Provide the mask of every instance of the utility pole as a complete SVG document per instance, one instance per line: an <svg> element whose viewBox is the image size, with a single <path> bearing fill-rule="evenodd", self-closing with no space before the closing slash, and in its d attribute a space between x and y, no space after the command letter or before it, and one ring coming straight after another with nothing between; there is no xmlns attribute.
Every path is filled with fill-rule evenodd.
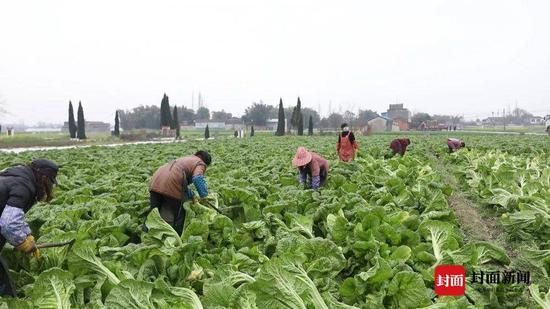
<svg viewBox="0 0 550 309"><path fill-rule="evenodd" d="M505 107L503 110L503 123L504 131L506 131L506 122Z"/></svg>

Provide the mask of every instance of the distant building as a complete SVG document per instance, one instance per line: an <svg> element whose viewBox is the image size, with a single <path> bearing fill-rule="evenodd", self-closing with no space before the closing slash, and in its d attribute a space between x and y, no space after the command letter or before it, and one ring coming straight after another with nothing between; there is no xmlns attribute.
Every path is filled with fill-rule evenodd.
<svg viewBox="0 0 550 309"><path fill-rule="evenodd" d="M61 132L61 128L53 128L35 127L25 128L25 132L35 133L50 132L52 133L57 132Z"/></svg>
<svg viewBox="0 0 550 309"><path fill-rule="evenodd" d="M278 119L268 119L266 122L266 130L271 131L276 131L278 126ZM286 127L285 130L286 132ZM285 123L286 125L286 122Z"/></svg>
<svg viewBox="0 0 550 309"><path fill-rule="evenodd" d="M367 122L366 132L367 134L388 131L401 131L397 122L387 117L383 116L380 115L372 119ZM365 129L361 130L365 133Z"/></svg>
<svg viewBox="0 0 550 309"><path fill-rule="evenodd" d="M225 121L225 129L228 130L239 130L245 128L245 126L243 121L241 118L233 117Z"/></svg>
<svg viewBox="0 0 550 309"><path fill-rule="evenodd" d="M529 119L529 123L532 125L543 125L545 122L545 118L536 116Z"/></svg>
<svg viewBox="0 0 550 309"><path fill-rule="evenodd" d="M410 120L411 114L409 110L403 107L403 104L390 104L388 109L387 112L387 117L395 120L396 119L401 119L405 121L406 122L410 122Z"/></svg>
<svg viewBox="0 0 550 309"><path fill-rule="evenodd" d="M225 130L225 122L213 121L196 121L195 124L194 128L197 129L205 129L208 124L209 130Z"/></svg>
<svg viewBox="0 0 550 309"><path fill-rule="evenodd" d="M438 131L447 130L448 128L448 126L446 124L440 123L436 120L430 120L426 121L423 121L419 126L417 129L421 131Z"/></svg>
<svg viewBox="0 0 550 309"><path fill-rule="evenodd" d="M110 124L108 123L97 121L86 121L85 124L85 129L86 133L110 133ZM61 130L61 132L65 133L69 133L69 129L68 122L64 122L64 124Z"/></svg>
<svg viewBox="0 0 550 309"><path fill-rule="evenodd" d="M504 118L502 117L489 117L482 120L483 127L484 126L495 126L497 125L502 126L504 123Z"/></svg>
<svg viewBox="0 0 550 309"><path fill-rule="evenodd" d="M368 123L369 129L368 127L369 132L374 133L379 132L383 132L388 130L388 122L391 122L391 119L382 116L378 116L368 121Z"/></svg>
<svg viewBox="0 0 550 309"><path fill-rule="evenodd" d="M409 129L409 124L411 119L411 114L409 110L403 107L403 104L390 104L386 114L388 118L393 119L391 120L396 121L401 131L408 131Z"/></svg>
<svg viewBox="0 0 550 309"><path fill-rule="evenodd" d="M395 125L396 123L399 128L399 131L407 131L410 129L408 121L400 118L394 118L393 121Z"/></svg>

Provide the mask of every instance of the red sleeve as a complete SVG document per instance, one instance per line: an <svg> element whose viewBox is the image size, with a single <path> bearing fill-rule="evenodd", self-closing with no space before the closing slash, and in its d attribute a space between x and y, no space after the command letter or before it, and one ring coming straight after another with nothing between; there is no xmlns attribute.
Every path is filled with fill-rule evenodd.
<svg viewBox="0 0 550 309"><path fill-rule="evenodd" d="M398 152L399 145L397 144L399 144L397 140L393 140L390 144L389 148L393 150L394 152Z"/></svg>

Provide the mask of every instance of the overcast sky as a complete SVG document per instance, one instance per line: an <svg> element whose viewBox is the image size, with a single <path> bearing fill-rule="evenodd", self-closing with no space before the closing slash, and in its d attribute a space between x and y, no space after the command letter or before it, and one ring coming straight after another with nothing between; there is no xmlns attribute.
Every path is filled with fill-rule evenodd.
<svg viewBox="0 0 550 309"><path fill-rule="evenodd" d="M225 1L14 1L0 0L0 99L11 114L0 116L1 122L61 122L66 120L68 101L82 101L87 120L113 121L115 109L128 109L140 105L159 105L164 91L169 95L171 104L191 106L192 93L202 92L211 111L224 109L239 116L254 100L276 105L280 96L286 106L295 104L298 95L305 106L320 110L324 115L331 111L367 109L384 111L390 103L400 102L413 111L463 115L467 118L489 116L491 112L518 105L538 115L550 112L550 0L541 0L325 1Z"/></svg>

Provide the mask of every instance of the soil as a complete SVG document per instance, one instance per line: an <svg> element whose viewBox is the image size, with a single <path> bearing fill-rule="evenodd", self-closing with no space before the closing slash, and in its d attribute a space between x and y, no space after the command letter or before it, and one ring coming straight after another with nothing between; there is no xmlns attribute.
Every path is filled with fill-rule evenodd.
<svg viewBox="0 0 550 309"><path fill-rule="evenodd" d="M440 158L435 159L436 168L441 171L444 180L453 190L453 194L448 198L449 206L453 209L461 230L464 234L467 241L484 241L496 244L504 248L509 258L513 259L517 256L517 252L512 248L505 238L506 233L502 227L498 224L498 218L493 216L487 217L481 215L482 208L468 197L461 189L456 179L448 168L445 167Z"/></svg>

